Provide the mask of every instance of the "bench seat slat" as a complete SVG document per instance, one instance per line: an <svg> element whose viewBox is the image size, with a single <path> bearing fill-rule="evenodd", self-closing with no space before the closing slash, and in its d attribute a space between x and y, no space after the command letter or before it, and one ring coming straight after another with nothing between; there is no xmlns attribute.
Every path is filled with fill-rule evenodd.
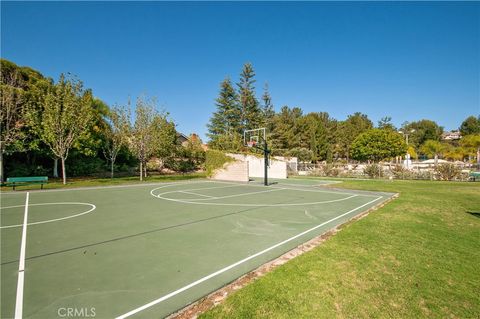
<svg viewBox="0 0 480 319"><path fill-rule="evenodd" d="M30 177L11 177L7 178L7 183L6 181L7 186L12 186L14 191L16 186L30 184L41 184L41 188L43 189L43 184L48 183L48 177L46 176L32 176Z"/></svg>
<svg viewBox="0 0 480 319"><path fill-rule="evenodd" d="M46 176L34 176L30 177L11 177L7 178L7 182L44 182L48 181L48 177Z"/></svg>

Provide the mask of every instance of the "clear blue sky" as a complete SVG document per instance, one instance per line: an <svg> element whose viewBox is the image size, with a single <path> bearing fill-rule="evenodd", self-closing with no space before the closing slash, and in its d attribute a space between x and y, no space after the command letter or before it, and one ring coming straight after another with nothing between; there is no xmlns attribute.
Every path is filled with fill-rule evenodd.
<svg viewBox="0 0 480 319"><path fill-rule="evenodd" d="M375 122L384 116L392 116L394 124L426 118L435 120L447 129L456 129L467 115L480 115L480 3L344 2L309 2L305 3L245 2L173 2L1 2L1 56L18 64L30 66L55 79L62 72L70 72L79 76L95 95L110 104L127 102L128 96L134 97L142 93L158 97L159 103L169 111L179 130L185 133L197 132L204 138L208 119L215 108L214 101L218 93L219 84L227 75L236 81L243 64L248 61L253 62L257 75L257 90L260 97L264 82L268 82L276 110L285 105L301 107L305 112L324 111L341 120L356 111L366 113Z"/></svg>

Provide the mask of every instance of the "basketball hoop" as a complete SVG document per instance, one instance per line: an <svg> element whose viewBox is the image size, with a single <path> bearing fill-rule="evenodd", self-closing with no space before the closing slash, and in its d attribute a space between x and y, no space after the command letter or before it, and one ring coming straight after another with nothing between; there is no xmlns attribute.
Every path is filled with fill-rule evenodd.
<svg viewBox="0 0 480 319"><path fill-rule="evenodd" d="M255 147L255 153L258 153L259 151L263 151L264 159L264 185L268 187L268 170L269 162L268 158L271 151L268 149L266 132L266 128L258 128L256 129L251 129L243 131L243 139L244 145L251 149ZM254 151L249 151L252 152Z"/></svg>

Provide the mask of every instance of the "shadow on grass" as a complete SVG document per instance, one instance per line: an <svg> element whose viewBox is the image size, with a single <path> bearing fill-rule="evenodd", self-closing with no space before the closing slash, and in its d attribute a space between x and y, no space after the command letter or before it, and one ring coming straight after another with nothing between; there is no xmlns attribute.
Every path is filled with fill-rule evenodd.
<svg viewBox="0 0 480 319"><path fill-rule="evenodd" d="M478 218L480 218L480 212L471 211L467 211L467 213L472 215Z"/></svg>

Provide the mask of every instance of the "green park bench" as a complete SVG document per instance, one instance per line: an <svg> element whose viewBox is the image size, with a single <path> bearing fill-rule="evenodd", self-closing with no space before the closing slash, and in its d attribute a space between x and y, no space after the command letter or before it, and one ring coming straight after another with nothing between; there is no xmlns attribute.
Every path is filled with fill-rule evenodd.
<svg viewBox="0 0 480 319"><path fill-rule="evenodd" d="M471 181L480 181L480 172L470 172L469 176Z"/></svg>
<svg viewBox="0 0 480 319"><path fill-rule="evenodd" d="M7 178L7 181L6 186L12 186L14 191L16 186L22 185L37 184L41 184L41 189L43 189L43 184L49 183L48 182L48 177L46 176L35 176L31 177L11 177Z"/></svg>

